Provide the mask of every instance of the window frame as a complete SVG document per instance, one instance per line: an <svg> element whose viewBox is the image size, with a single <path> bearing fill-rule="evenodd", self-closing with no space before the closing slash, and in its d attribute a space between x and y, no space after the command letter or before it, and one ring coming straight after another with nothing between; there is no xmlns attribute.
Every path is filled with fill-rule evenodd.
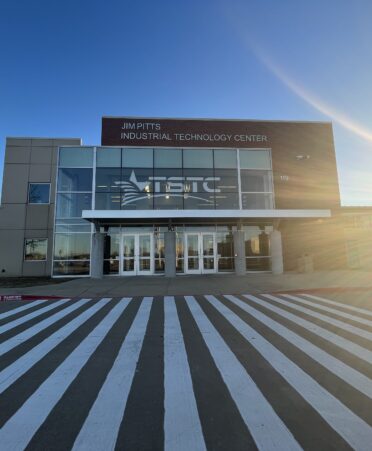
<svg viewBox="0 0 372 451"><path fill-rule="evenodd" d="M30 237L28 238L24 238L24 245L23 260L26 262L46 262L48 258L48 238L46 237L36 237L32 238ZM37 241L45 240L46 242L46 247L45 258L43 259L26 259L26 241L30 241L31 240L39 240Z"/></svg>
<svg viewBox="0 0 372 451"><path fill-rule="evenodd" d="M51 182L30 182L28 183L28 187L27 204L30 205L50 205L51 193ZM49 187L49 189L48 202L30 202L30 197L31 185L48 185Z"/></svg>

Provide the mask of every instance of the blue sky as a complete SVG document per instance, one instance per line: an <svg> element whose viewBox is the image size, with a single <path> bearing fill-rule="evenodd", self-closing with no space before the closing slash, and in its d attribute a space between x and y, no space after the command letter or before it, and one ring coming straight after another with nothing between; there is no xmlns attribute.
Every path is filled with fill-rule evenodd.
<svg viewBox="0 0 372 451"><path fill-rule="evenodd" d="M372 205L372 3L368 0L311 0L172 0L144 1L92 0L0 0L0 181L2 172L6 136L40 136L81 137L86 144L100 144L101 115L234 118L288 120L333 120L334 134L343 205Z"/></svg>

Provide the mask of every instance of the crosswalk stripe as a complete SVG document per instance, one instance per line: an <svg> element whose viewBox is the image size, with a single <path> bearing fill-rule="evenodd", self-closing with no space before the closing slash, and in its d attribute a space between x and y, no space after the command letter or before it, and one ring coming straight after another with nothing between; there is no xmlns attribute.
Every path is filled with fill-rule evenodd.
<svg viewBox="0 0 372 451"><path fill-rule="evenodd" d="M276 296L268 294L263 294L261 295L275 302L306 314L327 323L337 327L339 330L343 330L368 340L372 340L372 333L361 329L346 323L330 317L326 315L321 314L312 310L301 306L292 302L286 301Z"/></svg>
<svg viewBox="0 0 372 451"><path fill-rule="evenodd" d="M65 391L94 352L123 312L130 302L130 298L124 298L114 306L101 322L95 328L44 382L12 417L8 420L0 431L0 442L4 449L11 450L23 450L56 404L62 396Z"/></svg>
<svg viewBox="0 0 372 451"><path fill-rule="evenodd" d="M1 334L18 326L32 319L37 317L58 307L66 303L71 299L67 298L52 303L45 307L39 309L22 317L7 323L5 324L6 325L0 326L0 334Z"/></svg>
<svg viewBox="0 0 372 451"><path fill-rule="evenodd" d="M12 363L0 372L0 394L2 393L20 377L24 374L34 365L53 349L74 331L77 329L97 312L109 302L112 298L103 298L91 307L69 322L64 326L56 331L47 338Z"/></svg>
<svg viewBox="0 0 372 451"><path fill-rule="evenodd" d="M15 347L29 339L44 329L55 323L65 316L81 307L83 305L87 303L91 299L82 299L75 302L64 309L56 313L33 326L16 335L12 337L0 344L0 356L8 352Z"/></svg>
<svg viewBox="0 0 372 451"><path fill-rule="evenodd" d="M86 420L81 429L79 434L74 443L73 450L84 450L95 451L114 449L118 433L125 409L132 382L145 334L153 299L152 297L145 297L126 337L122 345L111 369L90 411Z"/></svg>
<svg viewBox="0 0 372 451"><path fill-rule="evenodd" d="M10 316L17 314L26 310L31 309L31 308L47 302L46 300L36 300L20 307L13 309L12 309L1 314L0 315L0 320L7 318Z"/></svg>
<svg viewBox="0 0 372 451"><path fill-rule="evenodd" d="M300 450L301 448L291 433L273 409L244 368L216 330L199 305L193 296L185 296L186 301L206 344L241 415L254 439L259 450L271 451L284 450Z"/></svg>
<svg viewBox="0 0 372 451"><path fill-rule="evenodd" d="M360 450L370 450L370 446L372 439L372 428L320 385L299 367L289 359L222 303L212 296L208 300L270 364L327 422L338 434L354 448Z"/></svg>
<svg viewBox="0 0 372 451"><path fill-rule="evenodd" d="M183 337L175 303L174 297L165 295L164 302L164 386L165 392L164 407L165 411L164 424L165 441L164 448L167 451L177 450L182 451L187 451L191 450L200 451L206 450L205 444L192 385L192 381Z"/></svg>
<svg viewBox="0 0 372 451"><path fill-rule="evenodd" d="M300 295L303 296L332 305L362 314L372 317L372 311L370 310L349 305L345 303L339 302L321 297L305 293L301 293Z"/></svg>
<svg viewBox="0 0 372 451"><path fill-rule="evenodd" d="M372 380L348 365L334 357L304 338L247 304L236 297L231 295L225 295L224 297L242 309L277 333L321 365L352 386L370 398L372 398ZM206 297L208 300L215 297L207 295Z"/></svg>
<svg viewBox="0 0 372 451"><path fill-rule="evenodd" d="M301 297L287 294L282 294L282 296L288 299L292 300L297 301L305 305L319 309L332 314L335 314L346 319L361 323L361 324L372 327L372 321L349 314L337 309L318 304L302 298Z"/></svg>
<svg viewBox="0 0 372 451"><path fill-rule="evenodd" d="M271 311L311 332L356 356L372 365L372 352L367 349L328 330L294 314L273 305L272 304L253 295L246 294L242 295L247 299L252 301L257 304L262 306L266 309Z"/></svg>

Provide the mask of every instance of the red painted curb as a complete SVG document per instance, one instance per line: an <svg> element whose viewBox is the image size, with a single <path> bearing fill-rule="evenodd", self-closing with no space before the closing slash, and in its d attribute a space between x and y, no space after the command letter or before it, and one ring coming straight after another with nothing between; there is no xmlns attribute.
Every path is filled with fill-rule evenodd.
<svg viewBox="0 0 372 451"><path fill-rule="evenodd" d="M49 296L19 295L0 295L0 301L24 301L39 300L43 300L64 299L61 297L53 296Z"/></svg>

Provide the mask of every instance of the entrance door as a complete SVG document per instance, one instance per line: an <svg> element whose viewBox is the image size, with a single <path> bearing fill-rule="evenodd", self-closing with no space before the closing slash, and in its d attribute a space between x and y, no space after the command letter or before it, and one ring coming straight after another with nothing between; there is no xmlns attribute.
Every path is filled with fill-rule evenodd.
<svg viewBox="0 0 372 451"><path fill-rule="evenodd" d="M149 233L139 233L135 234L124 234L122 237L122 258L121 275L149 275L153 274L153 235Z"/></svg>
<svg viewBox="0 0 372 451"><path fill-rule="evenodd" d="M216 241L214 233L194 232L196 233L187 233L185 236L186 241L185 252L185 272L189 274L198 274L215 273L217 268L216 261Z"/></svg>

